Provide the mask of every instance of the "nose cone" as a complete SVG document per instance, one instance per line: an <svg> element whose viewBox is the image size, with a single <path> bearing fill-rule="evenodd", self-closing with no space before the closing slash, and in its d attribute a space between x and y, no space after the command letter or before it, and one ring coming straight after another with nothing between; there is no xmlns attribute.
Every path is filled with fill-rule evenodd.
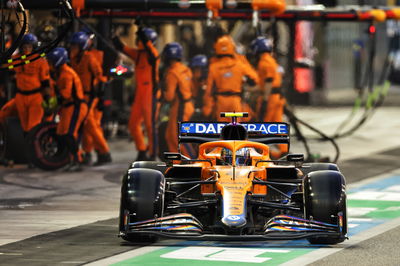
<svg viewBox="0 0 400 266"><path fill-rule="evenodd" d="M246 220L244 216L245 215L230 215L223 217L221 221L223 222L222 223L229 227L236 228L244 226L246 224Z"/></svg>

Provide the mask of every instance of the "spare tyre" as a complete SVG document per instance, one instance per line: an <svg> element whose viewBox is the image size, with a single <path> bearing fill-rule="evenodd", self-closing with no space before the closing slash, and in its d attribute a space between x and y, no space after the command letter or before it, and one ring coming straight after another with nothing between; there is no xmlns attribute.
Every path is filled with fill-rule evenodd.
<svg viewBox="0 0 400 266"><path fill-rule="evenodd" d="M28 141L29 155L32 163L39 168L46 170L55 170L65 166L70 162L70 157L69 150L66 143L62 141L60 137L56 133L57 124L54 122L45 122L33 128L30 132L28 137Z"/></svg>
<svg viewBox="0 0 400 266"><path fill-rule="evenodd" d="M3 125L3 130L2 137L2 144L0 144L2 151L5 160L9 161L13 161L13 163L18 164L24 164L28 163L28 158L27 154L28 150L28 145L24 137L24 134L18 117L8 117Z"/></svg>

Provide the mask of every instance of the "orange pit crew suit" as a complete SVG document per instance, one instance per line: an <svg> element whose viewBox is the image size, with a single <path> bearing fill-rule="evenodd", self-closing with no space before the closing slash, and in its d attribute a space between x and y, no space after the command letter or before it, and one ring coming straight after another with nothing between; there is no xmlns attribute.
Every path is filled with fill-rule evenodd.
<svg viewBox="0 0 400 266"><path fill-rule="evenodd" d="M229 118L220 118L219 116L220 112L240 112L244 111L242 101L242 94L243 78L247 77L250 84L254 84L258 83L258 75L253 69L248 67L239 59L235 55L235 47L229 36L224 36L217 40L215 47L217 58L210 65L206 91L204 97L203 115L207 117L211 115L219 121L224 121L229 122Z"/></svg>
<svg viewBox="0 0 400 266"><path fill-rule="evenodd" d="M109 156L109 147L106 141L101 127L97 121L95 114L95 111L98 101L96 94L96 87L99 83L105 81L101 67L97 59L92 53L81 49L80 52L75 55L71 54L71 66L79 76L84 90L85 100L88 104L89 110L88 114L83 126L82 147L85 153L90 153L94 147L99 154L99 156Z"/></svg>
<svg viewBox="0 0 400 266"><path fill-rule="evenodd" d="M135 62L135 74L136 86L134 100L131 106L131 111L128 126L132 137L135 143L138 154L137 160L146 160L147 158L146 151L149 151L150 158L155 156L153 144L154 133L155 113L153 101L158 92L154 92L157 90L159 78L158 77L158 70L160 61L158 52L154 45L157 35L152 29L139 27L137 34L138 39L137 44L138 45L137 49L128 47L121 42L118 37L113 38L113 42L116 48L129 56ZM148 140L148 145L146 145L145 138L142 128L142 124L143 122Z"/></svg>
<svg viewBox="0 0 400 266"><path fill-rule="evenodd" d="M198 108L200 109L202 107L202 103L204 92L206 85L206 80L203 76L202 70L198 68L192 70L193 74L192 89L192 93L193 97L195 100L195 106L196 110Z"/></svg>
<svg viewBox="0 0 400 266"><path fill-rule="evenodd" d="M62 64L57 71L56 80L56 88L57 92L61 98L61 107L59 112L60 120L57 126L57 133L63 139L65 144L70 148L70 152L73 156L75 162L80 162L81 160L78 150L79 149L78 132L88 112L88 107L84 100L84 95L80 79L74 70L66 64Z"/></svg>
<svg viewBox="0 0 400 266"><path fill-rule="evenodd" d="M280 67L270 52L263 52L259 54L259 59L257 67L258 74L260 78L259 85L260 91L260 95L257 100L257 112L260 116L260 120L267 122L283 122L284 107L286 103L286 99L282 95L281 91L282 79L282 75L279 70ZM280 158L283 154L288 152L288 146L285 144L277 144L278 150L271 149L271 156L274 158Z"/></svg>
<svg viewBox="0 0 400 266"><path fill-rule="evenodd" d="M242 118L241 121L244 122L254 121L256 117L255 110L250 106L248 102L244 101L242 101L242 109L243 111L248 113L248 117L246 118ZM256 71L247 59L245 55L237 53L235 55L237 59L238 59L249 69L246 71L252 72L256 72Z"/></svg>
<svg viewBox="0 0 400 266"><path fill-rule="evenodd" d="M204 55L200 54L195 56L191 59L190 66L193 75L192 80L192 97L194 101L195 110L195 114L192 116L191 120L202 120L202 115L201 111L203 104L203 99L206 87L207 82L208 70L208 58Z"/></svg>
<svg viewBox="0 0 400 266"><path fill-rule="evenodd" d="M3 124L6 120L8 117L17 116L18 116L18 113L15 101L15 98L11 98L6 104L1 107L0 112L0 124Z"/></svg>
<svg viewBox="0 0 400 266"><path fill-rule="evenodd" d="M271 55L270 53L263 53L260 57L257 68L260 79L260 91L261 95L258 100L258 113L262 116L261 119L267 122L283 122L283 111L286 101L284 97L283 98L281 93L282 75L278 72L279 66L276 61ZM268 92L265 90L271 90Z"/></svg>
<svg viewBox="0 0 400 266"><path fill-rule="evenodd" d="M15 97L15 102L22 128L25 134L41 122L44 114L44 111L42 107L43 97L41 92L46 88L50 86L49 79L50 79L48 63L43 57L37 60L15 68L16 78L17 93ZM18 59L15 63L20 63ZM28 57L25 61L30 59Z"/></svg>
<svg viewBox="0 0 400 266"><path fill-rule="evenodd" d="M172 152L178 152L178 121L189 121L194 112L194 105L192 101L192 73L190 69L180 61L173 61L168 68L165 75L163 96L163 100L172 104L169 113L169 118L165 135L165 138L168 145L168 150ZM193 156L191 148L184 145L182 147L182 153L186 155Z"/></svg>
<svg viewBox="0 0 400 266"><path fill-rule="evenodd" d="M0 124L3 124L6 120L8 117L17 116L18 116L17 106L15 103L15 98L13 98L7 102L0 110Z"/></svg>
<svg viewBox="0 0 400 266"><path fill-rule="evenodd" d="M101 99L99 98L96 105L96 108L93 108L93 115L95 120L98 127L99 128L101 128L101 121L103 116L103 112L102 109L100 109L99 105L101 105ZM104 52L100 50L93 48L92 48L88 50L88 53L90 53L92 57L96 58L100 66L104 65L103 64ZM83 144L85 148L85 151L93 151L94 147L93 139L90 135L86 135L84 138Z"/></svg>

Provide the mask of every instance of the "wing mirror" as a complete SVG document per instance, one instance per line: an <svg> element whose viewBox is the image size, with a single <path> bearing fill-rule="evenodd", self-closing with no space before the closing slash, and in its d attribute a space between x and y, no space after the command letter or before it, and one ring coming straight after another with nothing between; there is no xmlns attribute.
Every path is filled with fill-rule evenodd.
<svg viewBox="0 0 400 266"><path fill-rule="evenodd" d="M172 166L174 160L180 161L181 159L182 161L182 155L180 153L170 152L164 152L164 159L166 162L167 166Z"/></svg>
<svg viewBox="0 0 400 266"><path fill-rule="evenodd" d="M286 160L289 162L293 162L297 168L298 167L301 166L304 161L304 154L289 154L286 156Z"/></svg>

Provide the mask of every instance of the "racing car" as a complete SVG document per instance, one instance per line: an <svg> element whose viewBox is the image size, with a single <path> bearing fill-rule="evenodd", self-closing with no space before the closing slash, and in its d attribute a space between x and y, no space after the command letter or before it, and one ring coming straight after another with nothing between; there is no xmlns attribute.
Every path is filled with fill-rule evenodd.
<svg viewBox="0 0 400 266"><path fill-rule="evenodd" d="M232 123L194 122L179 122L179 145L190 143L198 143L198 155L196 159L189 158L180 153L165 152L165 162L152 162L137 161L132 163L122 180L119 226L119 236L130 242L155 241L160 237L197 240L256 240L289 240L305 238L312 244L337 244L347 239L347 221L345 179L336 164L328 163L304 163L304 154L288 154L281 160L271 160L269 155L270 145L281 143L290 144L290 129L287 123L238 123L238 117L246 116L246 113L221 113L221 117L232 117Z"/></svg>

